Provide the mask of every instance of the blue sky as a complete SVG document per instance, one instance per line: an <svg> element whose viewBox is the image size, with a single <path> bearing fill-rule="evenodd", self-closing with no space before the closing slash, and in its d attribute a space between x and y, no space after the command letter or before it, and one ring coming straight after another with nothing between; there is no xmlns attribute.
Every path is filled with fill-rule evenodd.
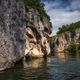
<svg viewBox="0 0 80 80"><path fill-rule="evenodd" d="M76 22L80 20L80 0L43 0L43 1L45 5L45 9L48 15L50 16L53 27L52 31L52 35L55 35L59 27L60 27L65 24L69 24L73 22Z"/></svg>

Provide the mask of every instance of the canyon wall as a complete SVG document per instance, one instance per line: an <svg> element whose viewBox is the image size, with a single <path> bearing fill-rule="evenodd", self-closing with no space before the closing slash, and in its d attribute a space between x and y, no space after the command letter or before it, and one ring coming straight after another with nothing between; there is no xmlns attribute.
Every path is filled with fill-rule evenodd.
<svg viewBox="0 0 80 80"><path fill-rule="evenodd" d="M4 0L0 1L0 70L5 70L3 69L10 68L12 66L14 66L14 62L15 63L24 57L24 56L29 57L45 57L50 54L51 49L50 48L50 40L51 26L52 28L51 23L47 16L41 16L40 12L36 9L31 7L30 6L24 5L24 4L23 0ZM25 6L26 6L27 6L27 9L25 13L25 7Z"/></svg>
<svg viewBox="0 0 80 80"><path fill-rule="evenodd" d="M50 48L50 39L51 27L52 27L49 19L45 16L41 16L38 10L37 10L33 8L28 7L26 13L26 46L25 55L28 56L37 58L40 57L45 57L50 54L51 49Z"/></svg>
<svg viewBox="0 0 80 80"><path fill-rule="evenodd" d="M55 52L64 52L64 51L69 45L72 41L77 42L75 43L80 45L80 29L76 29L75 31L70 31L62 33L56 36L56 37L54 41L54 48Z"/></svg>
<svg viewBox="0 0 80 80"><path fill-rule="evenodd" d="M24 21L25 23L24 18L25 10L23 0L0 0L0 70L7 69L5 68L9 68L14 65L12 64L14 63L22 58L24 54L25 50L25 32L24 34L25 30L25 25Z"/></svg>

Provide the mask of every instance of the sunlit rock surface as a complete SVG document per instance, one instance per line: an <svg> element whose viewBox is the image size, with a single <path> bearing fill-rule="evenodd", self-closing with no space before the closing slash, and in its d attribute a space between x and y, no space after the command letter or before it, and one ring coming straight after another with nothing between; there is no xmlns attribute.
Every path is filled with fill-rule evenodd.
<svg viewBox="0 0 80 80"><path fill-rule="evenodd" d="M54 48L55 52L62 52L68 47L72 40L73 42L73 39L76 43L80 45L80 29L76 29L75 31L71 32L66 32L61 34L57 36L54 42L55 46Z"/></svg>
<svg viewBox="0 0 80 80"><path fill-rule="evenodd" d="M50 38L51 28L51 24L48 18L44 16L45 17L41 17L38 11L38 10L32 8L28 8L28 10L26 12L26 47L25 54L26 56L35 57L41 57L49 55L51 50L50 49Z"/></svg>

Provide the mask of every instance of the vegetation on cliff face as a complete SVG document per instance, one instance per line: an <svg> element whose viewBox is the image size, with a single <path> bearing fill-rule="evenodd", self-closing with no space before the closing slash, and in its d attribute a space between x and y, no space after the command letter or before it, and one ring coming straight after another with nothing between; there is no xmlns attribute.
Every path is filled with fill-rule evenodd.
<svg viewBox="0 0 80 80"><path fill-rule="evenodd" d="M69 25L64 25L61 28L59 28L59 31L57 32L57 35L56 35L52 37L52 45L53 47L52 47L54 49L55 52L67 52L69 55L76 57L77 55L80 56L80 21L77 22L75 23L73 23ZM53 45L54 45L54 46Z"/></svg>
<svg viewBox="0 0 80 80"><path fill-rule="evenodd" d="M46 16L50 21L50 17L46 14L46 12L44 8L45 5L40 1L42 0L24 0L26 11L28 8L29 7L33 8L37 10L38 10L41 16L41 17Z"/></svg>
<svg viewBox="0 0 80 80"><path fill-rule="evenodd" d="M72 41L66 50L69 54L70 55L74 57L78 55L80 56L80 54L79 45L77 44L73 41Z"/></svg>
<svg viewBox="0 0 80 80"><path fill-rule="evenodd" d="M64 25L58 29L57 35L58 34L59 34L69 31L74 31L75 29L79 29L80 27L80 21L78 21L78 22L70 24L71 25Z"/></svg>
<svg viewBox="0 0 80 80"><path fill-rule="evenodd" d="M71 55L75 56L77 53L77 44L73 42L71 42L67 49L68 53Z"/></svg>

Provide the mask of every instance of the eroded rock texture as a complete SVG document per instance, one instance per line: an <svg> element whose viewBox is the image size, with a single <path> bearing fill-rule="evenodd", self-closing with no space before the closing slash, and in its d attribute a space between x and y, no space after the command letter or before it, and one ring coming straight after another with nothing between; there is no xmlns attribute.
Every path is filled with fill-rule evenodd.
<svg viewBox="0 0 80 80"><path fill-rule="evenodd" d="M0 3L0 70L5 70L3 69L9 68L14 65L15 62L19 61L22 57L26 56L35 57L45 57L50 54L50 40L51 26L50 20L45 16L41 16L41 15L38 10L34 9L30 7L29 6L27 10L25 14L25 11L24 4L23 0L1 0Z"/></svg>
<svg viewBox="0 0 80 80"><path fill-rule="evenodd" d="M50 43L49 45L50 42L49 37L50 39L51 28L51 24L48 18L44 16L45 17L41 17L38 11L38 10L32 8L28 8L26 12L26 47L25 54L26 56L35 57L43 57L44 55L44 57L50 54Z"/></svg>
<svg viewBox="0 0 80 80"><path fill-rule="evenodd" d="M80 46L80 29L76 29L75 31L70 32L66 32L61 34L56 37L55 42L54 41L55 47L54 48L55 52L62 52L68 47L71 42L71 41L75 41L77 45L78 43Z"/></svg>
<svg viewBox="0 0 80 80"><path fill-rule="evenodd" d="M24 20L24 9L25 11L24 7L23 0L0 0L0 70L1 70L11 67L13 64L14 63L22 58L24 54L25 39L24 35L25 35L24 31L25 33Z"/></svg>

